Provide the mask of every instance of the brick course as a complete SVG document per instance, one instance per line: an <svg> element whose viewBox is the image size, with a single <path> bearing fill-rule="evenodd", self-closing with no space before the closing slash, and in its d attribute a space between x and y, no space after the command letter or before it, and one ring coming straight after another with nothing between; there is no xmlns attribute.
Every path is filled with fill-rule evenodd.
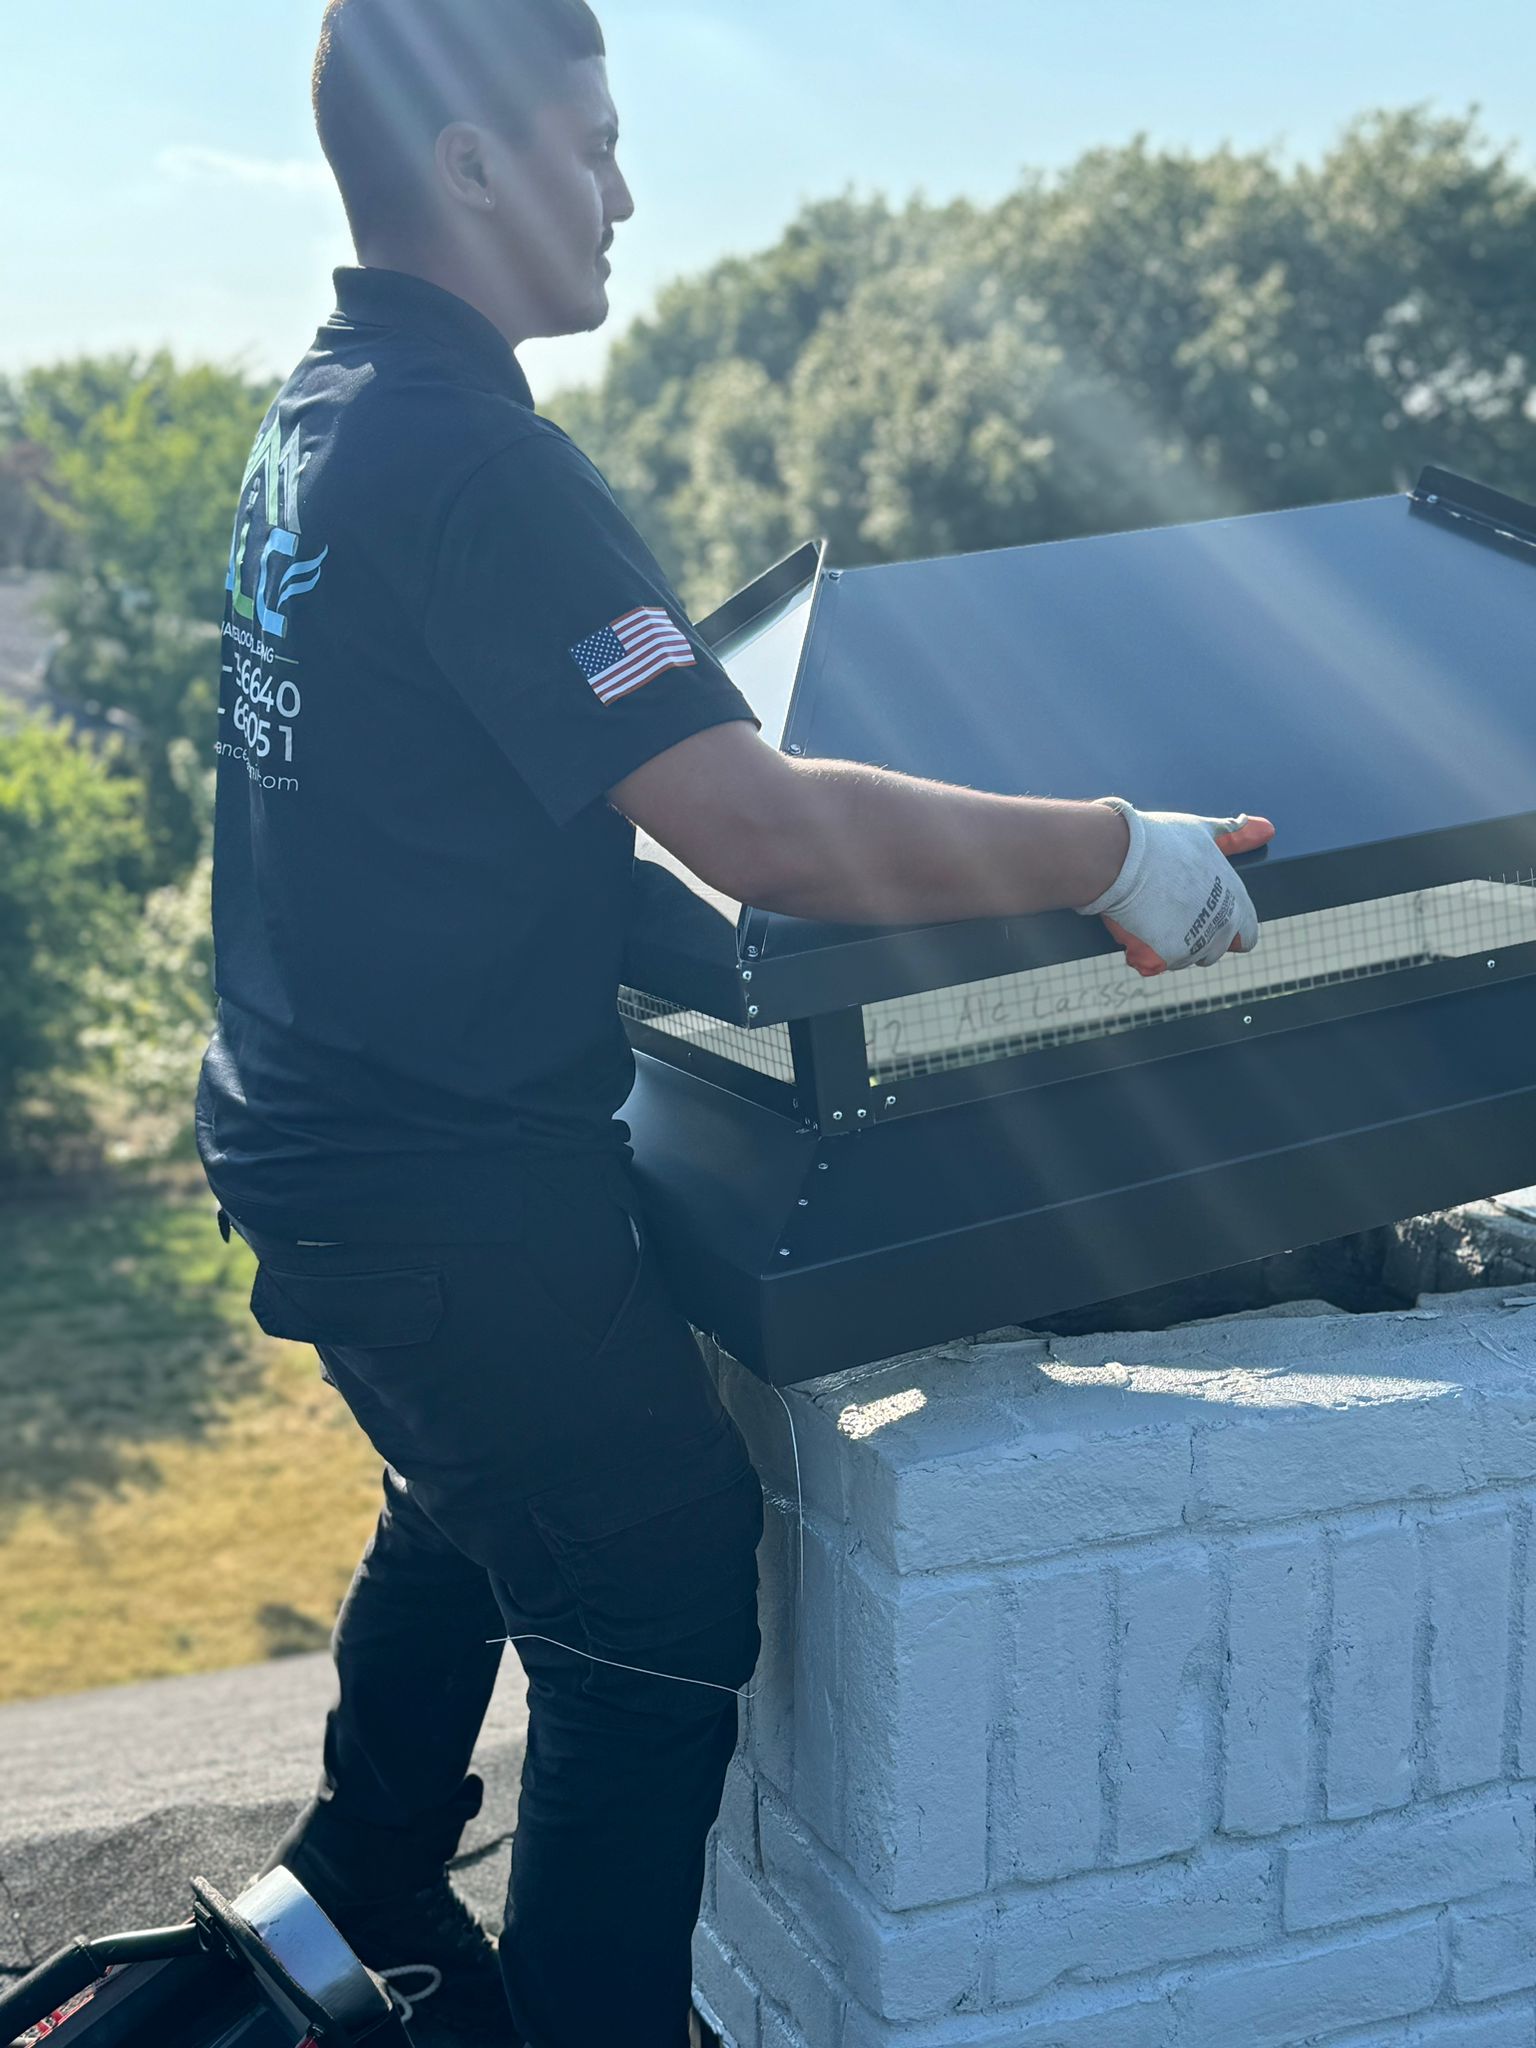
<svg viewBox="0 0 1536 2048"><path fill-rule="evenodd" d="M1451 1985L1459 2002L1475 2003L1536 1987L1536 1895L1527 1884L1483 1902L1455 1907L1450 1916Z"/></svg>
<svg viewBox="0 0 1536 2048"><path fill-rule="evenodd" d="M1327 1651L1328 1702L1324 1810L1330 1818L1346 1819L1405 1804L1414 1796L1415 1657L1418 1604L1418 1559L1415 1526L1404 1514L1394 1513L1385 1521L1373 1519L1346 1528L1332 1545L1332 1620Z"/></svg>
<svg viewBox="0 0 1536 2048"><path fill-rule="evenodd" d="M1320 1531L1308 1530L1253 1540L1236 1548L1231 1560L1222 1735L1224 1751L1222 1826L1227 1833L1263 1836L1307 1819L1313 1724L1311 1648L1326 1561Z"/></svg>
<svg viewBox="0 0 1536 2048"><path fill-rule="evenodd" d="M995 1767L990 1834L993 1880L1047 1879L1095 1867L1105 1820L1099 1757L1106 1741L1100 1715L1111 1673L1112 1574L1103 1563L1044 1571L1021 1580L1012 1590L1005 1689L1014 1706L1003 1728L994 1731Z"/></svg>
<svg viewBox="0 0 1536 2048"><path fill-rule="evenodd" d="M1507 1503L1441 1513L1423 1524L1428 1634L1428 1716L1425 1730L1424 1785L1440 1793L1490 1783L1501 1777L1511 1639L1511 1585L1514 1527Z"/></svg>
<svg viewBox="0 0 1536 2048"><path fill-rule="evenodd" d="M833 1709L843 1729L847 1859L875 1899L887 1907L918 1906L971 1896L986 1889L991 1670L999 1639L1001 1610L994 1584L980 1577L957 1583L895 1578L862 1559L851 1564L844 1578L842 1685Z"/></svg>
<svg viewBox="0 0 1536 2048"><path fill-rule="evenodd" d="M1284 1852L1284 1915L1288 1929L1307 1930L1431 1906L1479 1894L1499 1885L1532 1881L1536 1843L1532 1787L1506 1787L1445 1806L1417 1807L1405 1813L1318 1832L1289 1844Z"/></svg>
<svg viewBox="0 0 1536 2048"><path fill-rule="evenodd" d="M1117 1573L1118 1622L1116 1706L1108 1778L1114 1860L1133 1864L1191 1849L1206 1831L1205 1795L1211 1761L1209 1705L1215 1660L1213 1588L1209 1556L1197 1546L1184 1546L1177 1554L1124 1568Z"/></svg>

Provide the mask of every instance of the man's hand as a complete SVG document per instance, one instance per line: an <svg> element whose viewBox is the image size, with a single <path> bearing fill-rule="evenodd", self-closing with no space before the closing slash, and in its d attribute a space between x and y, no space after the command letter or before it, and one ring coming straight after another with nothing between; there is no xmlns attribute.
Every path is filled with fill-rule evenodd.
<svg viewBox="0 0 1536 2048"><path fill-rule="evenodd" d="M1125 950L1128 963L1145 978L1193 965L1211 967L1232 951L1252 952L1259 943L1259 921L1245 886L1229 865L1227 858L1256 850L1273 840L1276 828L1266 819L1243 816L1222 820L1164 813L1141 813L1122 798L1100 800L1121 813L1130 828L1130 847L1120 875L1107 892L1081 910L1083 915L1098 915Z"/></svg>

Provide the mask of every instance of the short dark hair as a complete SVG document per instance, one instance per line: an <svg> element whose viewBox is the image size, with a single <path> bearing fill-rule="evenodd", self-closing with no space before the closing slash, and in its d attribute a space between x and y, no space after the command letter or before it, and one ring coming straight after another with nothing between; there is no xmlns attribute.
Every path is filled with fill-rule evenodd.
<svg viewBox="0 0 1536 2048"><path fill-rule="evenodd" d="M526 134L537 107L559 98L569 64L607 54L601 26L586 0L327 0L313 75L313 107L322 148L339 184L354 233L373 229L393 214L410 211L437 138L453 121L477 119L518 141Z"/></svg>

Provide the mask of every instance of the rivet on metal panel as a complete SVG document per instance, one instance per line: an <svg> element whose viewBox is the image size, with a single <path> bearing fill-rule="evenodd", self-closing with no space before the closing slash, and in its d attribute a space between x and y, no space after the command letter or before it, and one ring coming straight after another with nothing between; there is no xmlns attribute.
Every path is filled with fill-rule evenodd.
<svg viewBox="0 0 1536 2048"><path fill-rule="evenodd" d="M1487 966L1489 970L1494 970L1497 964L1495 959L1488 959Z"/></svg>
<svg viewBox="0 0 1536 2048"><path fill-rule="evenodd" d="M888 1108L893 1108L897 1106L897 1097L893 1095L886 1098L885 1105Z"/></svg>
<svg viewBox="0 0 1536 2048"><path fill-rule="evenodd" d="M756 946L749 946L747 949L747 957L754 959L758 958L760 949Z"/></svg>
<svg viewBox="0 0 1536 2048"><path fill-rule="evenodd" d="M1244 1026L1251 1026L1254 1021L1253 1017L1250 1015L1245 1015L1243 1019Z"/></svg>
<svg viewBox="0 0 1536 2048"><path fill-rule="evenodd" d="M791 744L786 751L792 756L799 757L803 755L803 746L799 744Z"/></svg>
<svg viewBox="0 0 1536 2048"><path fill-rule="evenodd" d="M827 572L828 580L835 583L841 580L843 572L838 569L832 569Z"/></svg>
<svg viewBox="0 0 1536 2048"><path fill-rule="evenodd" d="M741 977L744 983L751 983L754 977L752 970L743 970Z"/></svg>
<svg viewBox="0 0 1536 2048"><path fill-rule="evenodd" d="M791 1251L787 1248L781 1248L778 1255L783 1259L787 1259L791 1257Z"/></svg>
<svg viewBox="0 0 1536 2048"><path fill-rule="evenodd" d="M832 1114L832 1120L835 1122L840 1122L844 1120L844 1113L840 1111L834 1111Z"/></svg>
<svg viewBox="0 0 1536 2048"><path fill-rule="evenodd" d="M857 1114L859 1120L867 1120L869 1113L867 1109L860 1109Z"/></svg>
<svg viewBox="0 0 1536 2048"><path fill-rule="evenodd" d="M809 1198L801 1197L798 1202L798 1206L803 1209L810 1207Z"/></svg>
<svg viewBox="0 0 1536 2048"><path fill-rule="evenodd" d="M758 1006L749 1006L748 1013L749 1019L754 1019L758 1017L760 1013Z"/></svg>
<svg viewBox="0 0 1536 2048"><path fill-rule="evenodd" d="M825 1173L830 1170L829 1162L818 1162L818 1171Z"/></svg>

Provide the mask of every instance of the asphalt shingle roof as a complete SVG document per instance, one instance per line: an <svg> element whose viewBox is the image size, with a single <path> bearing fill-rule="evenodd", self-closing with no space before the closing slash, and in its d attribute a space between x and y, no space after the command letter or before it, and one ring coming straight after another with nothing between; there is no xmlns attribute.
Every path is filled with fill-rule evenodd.
<svg viewBox="0 0 1536 2048"><path fill-rule="evenodd" d="M76 1934L95 1936L176 1922L190 1913L189 1878L201 1873L230 1897L241 1891L315 1786L324 1716L335 1696L335 1670L325 1654L203 1676L163 1680L0 1709L0 1975L20 1975ZM526 1726L523 1674L509 1654L473 1765L487 1783L484 1809L464 1834L456 1883L493 1931L504 1901Z"/></svg>

